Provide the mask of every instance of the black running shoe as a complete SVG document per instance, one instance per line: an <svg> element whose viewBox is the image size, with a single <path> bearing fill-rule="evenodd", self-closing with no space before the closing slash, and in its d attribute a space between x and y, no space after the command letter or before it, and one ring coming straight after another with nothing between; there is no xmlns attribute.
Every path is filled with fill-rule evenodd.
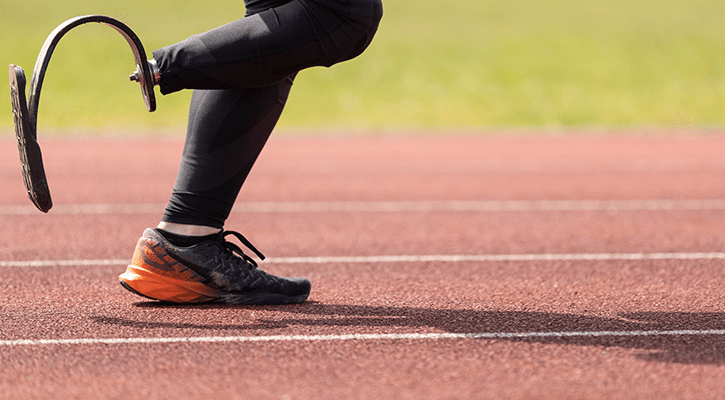
<svg viewBox="0 0 725 400"><path fill-rule="evenodd" d="M227 236L232 235L262 259L265 257L242 235L233 231L222 231L214 239L189 247L177 247L171 244L159 233L154 229L148 228L139 240L135 250L132 263L119 278L121 285L136 294L152 299L180 303L194 303L219 302L224 304L265 305L303 303L309 295L311 287L310 281L304 278L293 278L277 277L259 269L255 260L243 253L239 246L226 240Z"/></svg>

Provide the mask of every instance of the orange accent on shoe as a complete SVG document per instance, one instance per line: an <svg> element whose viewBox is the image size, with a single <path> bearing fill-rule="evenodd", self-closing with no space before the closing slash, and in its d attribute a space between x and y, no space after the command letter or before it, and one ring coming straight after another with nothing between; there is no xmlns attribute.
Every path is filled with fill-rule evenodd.
<svg viewBox="0 0 725 400"><path fill-rule="evenodd" d="M143 236L139 240L133 256L132 263L118 279L138 294L153 299L181 303L194 303L207 302L218 298L222 293L205 285L202 277L173 258L168 254L163 244L156 240Z"/></svg>
<svg viewBox="0 0 725 400"><path fill-rule="evenodd" d="M153 299L181 303L199 303L211 301L219 297L222 293L207 286L202 283L198 282L181 279L176 279L172 277L159 274L137 265L129 265L124 273L119 276L119 279L140 294Z"/></svg>

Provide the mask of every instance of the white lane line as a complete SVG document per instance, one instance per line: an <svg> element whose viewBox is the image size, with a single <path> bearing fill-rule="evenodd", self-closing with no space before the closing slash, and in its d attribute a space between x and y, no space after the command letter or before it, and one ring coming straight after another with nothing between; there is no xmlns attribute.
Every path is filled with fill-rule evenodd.
<svg viewBox="0 0 725 400"><path fill-rule="evenodd" d="M608 253L602 254L518 254L496 255L428 255L416 256L410 255L388 256L337 257L291 257L269 258L265 261L272 263L293 264L355 263L382 263L405 262L499 262L512 261L579 261L614 260L684 260L707 259L725 259L725 253Z"/></svg>
<svg viewBox="0 0 725 400"><path fill-rule="evenodd" d="M319 257L269 257L262 263L277 264L297 264L358 263L439 262L451 263L462 262L505 262L528 261L592 261L625 260L635 261L640 260L694 260L725 259L725 252L697 252L695 253L591 253L569 254L516 254L484 255L402 255ZM25 261L0 261L0 267L18 267L22 268L67 266L100 266L127 265L131 259L112 259L80 260L47 260Z"/></svg>
<svg viewBox="0 0 725 400"><path fill-rule="evenodd" d="M77 266L103 266L124 265L129 264L131 260L130 259L106 259L92 260L88 259L84 260L80 259L74 260L46 260L24 261L0 261L0 267L13 267L30 268L34 267Z"/></svg>
<svg viewBox="0 0 725 400"><path fill-rule="evenodd" d="M48 215L94 215L117 214L145 214L162 213L166 206L160 203L156 204L145 203L143 204L84 204L66 205L60 204L54 206ZM0 215L47 215L42 213L35 207L26 205L6 205L0 207Z"/></svg>
<svg viewBox="0 0 725 400"><path fill-rule="evenodd" d="M299 335L204 337L173 337L151 338L99 338L18 340L0 340L0 346L28 346L51 345L90 345L103 344L107 345L140 344L197 343L259 342L305 342L326 341L407 340L479 339L555 338L590 337L632 337L725 335L725 330L675 330L671 331L596 331L590 332L584 331L562 332L474 333L441 333L419 334L361 334L339 335Z"/></svg>
<svg viewBox="0 0 725 400"><path fill-rule="evenodd" d="M694 199L688 200L645 199L641 200L563 200L457 201L342 201L320 202L240 202L236 204L233 213L303 213L326 212L428 212L435 211L468 212L472 211L485 212L558 211L657 211L680 210L725 210L725 199ZM56 205L48 215L91 215L160 214L165 208L166 204L141 203L139 204L96 204ZM0 205L0 215L45 215L30 205Z"/></svg>

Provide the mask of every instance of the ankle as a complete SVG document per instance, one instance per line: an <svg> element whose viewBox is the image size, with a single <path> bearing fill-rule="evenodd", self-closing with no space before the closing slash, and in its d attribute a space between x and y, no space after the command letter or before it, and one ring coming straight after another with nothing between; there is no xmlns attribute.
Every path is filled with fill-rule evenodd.
<svg viewBox="0 0 725 400"><path fill-rule="evenodd" d="M168 241L173 246L186 248L189 247L194 246L203 242L215 240L218 235L214 234L205 236L190 236L180 235L168 232L162 229L157 228L156 231Z"/></svg>
<svg viewBox="0 0 725 400"><path fill-rule="evenodd" d="M218 234L222 229L208 226L183 224L161 221L156 228L173 234L187 236L206 236Z"/></svg>

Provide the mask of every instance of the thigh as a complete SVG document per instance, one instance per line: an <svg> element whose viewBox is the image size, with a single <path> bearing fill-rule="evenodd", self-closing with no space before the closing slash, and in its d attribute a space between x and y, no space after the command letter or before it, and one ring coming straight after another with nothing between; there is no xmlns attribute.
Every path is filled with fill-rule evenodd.
<svg viewBox="0 0 725 400"><path fill-rule="evenodd" d="M340 4L366 4L367 6L329 8L310 0L294 0L287 3L241 19L202 34L193 36L181 42L153 52L154 58L158 61L161 72L161 90L164 94L183 89L209 89L250 88L266 86L276 83L303 69L314 66L328 66L359 54L361 45L366 46L377 26L380 11L375 6L380 0L339 0Z"/></svg>

